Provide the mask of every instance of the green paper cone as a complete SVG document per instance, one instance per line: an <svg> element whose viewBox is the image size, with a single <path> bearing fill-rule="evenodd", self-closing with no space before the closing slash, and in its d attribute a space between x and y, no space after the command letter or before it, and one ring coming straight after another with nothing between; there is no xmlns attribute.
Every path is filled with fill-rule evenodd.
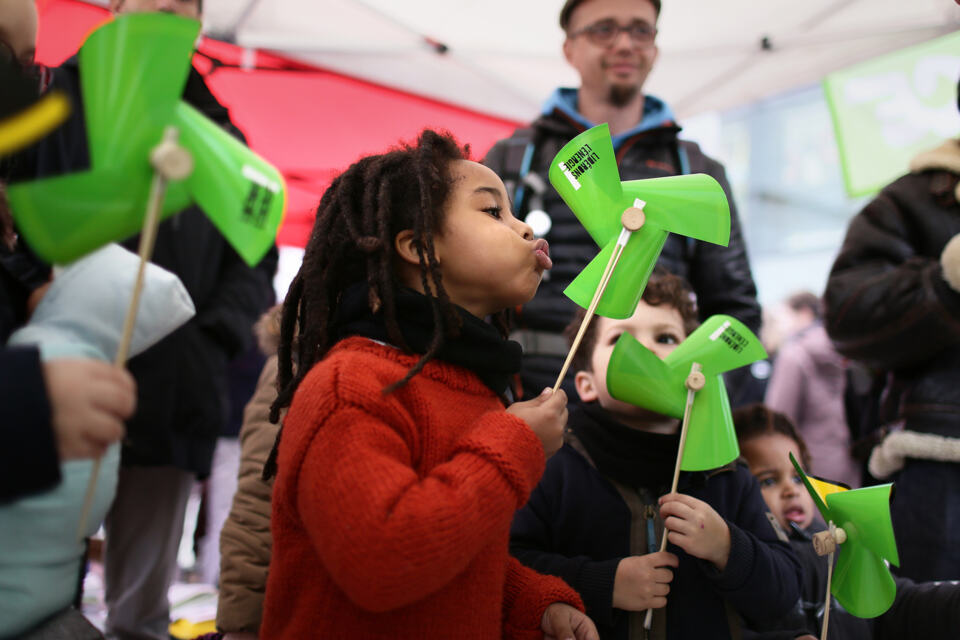
<svg viewBox="0 0 960 640"><path fill-rule="evenodd" d="M739 448L733 423L732 412L722 375L716 375L710 383L697 393L692 407L687 439L680 468L685 471L694 471L714 469L735 460L739 455Z"/></svg>
<svg viewBox="0 0 960 640"><path fill-rule="evenodd" d="M252 266L259 262L272 244L284 213L286 188L282 174L275 168L188 104L181 102L177 107L176 125L180 127L180 142L194 154L195 170L183 183L206 214L243 259Z"/></svg>
<svg viewBox="0 0 960 640"><path fill-rule="evenodd" d="M895 540L889 508L892 489L892 484L887 484L869 487L827 495L827 502L833 521L847 530L847 524L857 523L847 535L852 538L856 538L856 542L895 565L899 567L899 558Z"/></svg>
<svg viewBox="0 0 960 640"><path fill-rule="evenodd" d="M621 182L607 124L603 124L583 132L559 151L550 166L549 175L551 182L602 251L565 290L565 294L580 306L587 308L599 284L601 276L621 229L621 216L624 210L642 200L647 223L640 230L633 233L598 305L596 314L621 319L629 317L635 309L669 232L674 232L725 246L729 240L729 207L723 190L713 177L700 174Z"/></svg>
<svg viewBox="0 0 960 640"><path fill-rule="evenodd" d="M721 374L766 357L766 353L756 336L743 324L731 316L715 315L706 321L662 361L628 333L621 335L616 344L607 371L607 388L614 398L659 413L677 418L683 417L687 394L685 382L694 362L700 363L707 385L694 395L681 469L691 471L717 468L734 460L739 453L729 402Z"/></svg>
<svg viewBox="0 0 960 640"><path fill-rule="evenodd" d="M614 398L654 412L678 418L682 417L685 408L686 392L684 382L689 372L669 365L645 347L628 333L623 333L618 339L607 367L607 387L610 394Z"/></svg>
<svg viewBox="0 0 960 640"><path fill-rule="evenodd" d="M896 585L886 565L872 551L848 540L841 547L831 587L831 593L850 614L862 618L872 618L880 615L887 611L894 601L896 593Z"/></svg>
<svg viewBox="0 0 960 640"><path fill-rule="evenodd" d="M175 106L180 100L189 72L193 47L200 30L199 22L164 13L124 14L97 29L85 42L79 53L84 111L92 167L99 168L136 166L145 174L150 174L149 151L161 138Z"/></svg>
<svg viewBox="0 0 960 640"><path fill-rule="evenodd" d="M601 124L582 133L566 144L557 154L551 163L548 173L550 181L584 227L599 246L604 247L611 239L615 240L621 228L620 217L625 207L621 207L623 196L619 173L607 124Z"/></svg>
<svg viewBox="0 0 960 640"><path fill-rule="evenodd" d="M282 177L275 168L181 100L199 24L192 20L162 13L134 13L121 15L90 36L80 53L81 81L92 170L10 186L7 194L19 229L41 257L52 263L68 263L106 243L126 239L141 229L154 172L148 158L170 124L179 128L179 143L193 155L194 171L186 180L168 183L161 218L168 217L197 202L247 264L256 264L271 246L283 214L286 193Z"/></svg>
<svg viewBox="0 0 960 640"><path fill-rule="evenodd" d="M648 223L671 232L716 244L725 246L729 243L730 225L729 204L721 186L714 178L705 174L691 174L651 179L623 182L624 201L631 203L638 198L646 203L644 210Z"/></svg>
<svg viewBox="0 0 960 640"><path fill-rule="evenodd" d="M596 313L601 316L617 319L629 318L634 312L656 263L667 237L667 232L649 228L646 233L637 232L632 234L611 277L596 309ZM588 308L616 243L616 236L565 289L564 294L580 306Z"/></svg>
<svg viewBox="0 0 960 640"><path fill-rule="evenodd" d="M887 484L850 490L808 476L791 453L790 459L825 520L846 531L847 539L840 547L831 592L848 612L862 618L873 618L883 613L892 605L897 588L885 562L900 565L889 509L892 484Z"/></svg>

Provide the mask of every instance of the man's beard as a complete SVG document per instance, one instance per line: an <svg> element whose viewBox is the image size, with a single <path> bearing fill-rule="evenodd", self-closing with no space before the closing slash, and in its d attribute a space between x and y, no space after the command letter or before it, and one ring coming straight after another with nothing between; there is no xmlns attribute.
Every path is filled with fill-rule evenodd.
<svg viewBox="0 0 960 640"><path fill-rule="evenodd" d="M614 107L620 108L626 106L635 98L639 91L639 87L635 85L612 85L609 90L608 101Z"/></svg>

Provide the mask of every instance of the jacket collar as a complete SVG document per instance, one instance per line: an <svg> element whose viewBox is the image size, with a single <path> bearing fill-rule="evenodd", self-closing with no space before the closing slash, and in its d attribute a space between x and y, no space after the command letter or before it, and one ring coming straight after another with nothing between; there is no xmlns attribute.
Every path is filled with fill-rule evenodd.
<svg viewBox="0 0 960 640"><path fill-rule="evenodd" d="M674 114L666 103L657 97L647 94L645 98L643 118L635 127L612 137L613 146L615 150L624 142L637 134L663 127L675 126ZM577 110L578 98L578 89L561 87L554 91L544 104L542 111L542 115L549 115L558 110L570 119L587 129L594 127L597 123L590 122Z"/></svg>

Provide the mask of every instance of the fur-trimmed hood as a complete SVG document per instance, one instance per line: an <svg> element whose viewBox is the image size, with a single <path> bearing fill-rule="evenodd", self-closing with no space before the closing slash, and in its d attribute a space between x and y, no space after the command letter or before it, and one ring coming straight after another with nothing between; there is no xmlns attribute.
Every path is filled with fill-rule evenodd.
<svg viewBox="0 0 960 640"><path fill-rule="evenodd" d="M960 175L960 139L948 139L938 146L920 153L911 160L909 168L912 173L917 173L928 170L944 170ZM955 192L956 199L960 203L960 182L958 182Z"/></svg>

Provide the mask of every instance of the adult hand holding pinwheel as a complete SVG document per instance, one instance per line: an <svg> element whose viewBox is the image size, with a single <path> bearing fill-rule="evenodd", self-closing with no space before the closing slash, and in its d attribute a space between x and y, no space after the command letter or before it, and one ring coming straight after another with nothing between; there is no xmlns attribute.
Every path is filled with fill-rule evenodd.
<svg viewBox="0 0 960 640"><path fill-rule="evenodd" d="M119 16L93 33L79 52L80 78L91 169L9 186L8 197L19 230L36 253L51 263L68 263L111 241L126 239L140 230L140 264L114 364L124 367L135 322L145 267L152 254L159 221L194 203L198 204L240 256L250 265L256 264L272 245L285 206L285 187L279 171L181 99L200 23L165 13L132 13ZM87 505L94 491L95 468L87 495ZM88 507L84 506L79 529L83 531Z"/></svg>

